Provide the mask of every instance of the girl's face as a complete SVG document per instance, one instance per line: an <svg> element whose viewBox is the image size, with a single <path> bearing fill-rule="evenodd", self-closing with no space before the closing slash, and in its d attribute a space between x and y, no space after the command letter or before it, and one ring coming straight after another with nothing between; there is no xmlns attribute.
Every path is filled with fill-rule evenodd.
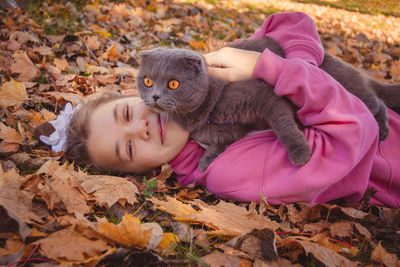
<svg viewBox="0 0 400 267"><path fill-rule="evenodd" d="M171 120L167 121L159 114L145 106L142 100L137 97L127 97L118 99L102 104L94 109L89 118L89 130L88 147L89 155L96 165L116 171L127 172L137 172L148 171L172 160L183 148L188 140L189 133L185 130L177 123Z"/></svg>

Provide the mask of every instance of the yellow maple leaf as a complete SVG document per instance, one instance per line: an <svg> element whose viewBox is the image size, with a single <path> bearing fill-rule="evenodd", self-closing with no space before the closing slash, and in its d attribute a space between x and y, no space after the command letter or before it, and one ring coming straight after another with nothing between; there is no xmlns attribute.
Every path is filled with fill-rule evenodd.
<svg viewBox="0 0 400 267"><path fill-rule="evenodd" d="M24 101L28 99L26 90L24 84L18 82L11 78L12 79L8 82L4 83L1 87L0 94L0 106L2 106L6 108L10 106L12 106L21 105Z"/></svg>
<svg viewBox="0 0 400 267"><path fill-rule="evenodd" d="M120 244L127 246L135 246L143 248L147 246L152 236L153 228L144 227L142 226L146 224L141 224L138 218L130 214L125 214L123 217L121 222L117 225L113 223L106 221L100 223L97 230L100 234Z"/></svg>

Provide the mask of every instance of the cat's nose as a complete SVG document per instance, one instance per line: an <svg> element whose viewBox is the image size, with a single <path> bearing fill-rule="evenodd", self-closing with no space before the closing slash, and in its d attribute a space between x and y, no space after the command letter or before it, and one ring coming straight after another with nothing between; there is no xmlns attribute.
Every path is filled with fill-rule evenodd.
<svg viewBox="0 0 400 267"><path fill-rule="evenodd" d="M152 96L155 102L161 97L158 95L154 95Z"/></svg>

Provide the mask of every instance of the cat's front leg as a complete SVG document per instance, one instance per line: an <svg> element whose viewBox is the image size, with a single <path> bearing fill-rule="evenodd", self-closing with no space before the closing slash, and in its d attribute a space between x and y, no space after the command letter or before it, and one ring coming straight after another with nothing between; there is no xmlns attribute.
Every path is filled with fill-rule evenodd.
<svg viewBox="0 0 400 267"><path fill-rule="evenodd" d="M290 161L295 165L303 165L310 159L311 155L311 150L303 131L300 130L296 122L295 117L295 113L291 112L292 108L293 107L289 101L284 98L277 98L274 105L270 111L268 115L267 119L272 129L273 129L281 143L285 146L288 152Z"/></svg>
<svg viewBox="0 0 400 267"><path fill-rule="evenodd" d="M199 169L203 172L206 170L211 163L213 161L225 150L226 146L227 145L215 144L210 144L207 148L200 160L199 163Z"/></svg>

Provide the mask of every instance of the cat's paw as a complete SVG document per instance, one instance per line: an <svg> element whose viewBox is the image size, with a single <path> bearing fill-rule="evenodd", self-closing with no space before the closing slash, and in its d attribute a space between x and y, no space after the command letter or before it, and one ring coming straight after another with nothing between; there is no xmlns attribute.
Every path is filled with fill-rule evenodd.
<svg viewBox="0 0 400 267"><path fill-rule="evenodd" d="M388 122L389 120L387 112L387 109L384 103L381 100L379 111L375 114L375 118L378 124L379 128L379 140L382 141L386 139L389 133L389 127Z"/></svg>
<svg viewBox="0 0 400 267"><path fill-rule="evenodd" d="M289 155L290 161L295 165L304 165L310 159L311 155L311 150L308 144L306 143L302 144L300 144L290 148Z"/></svg>
<svg viewBox="0 0 400 267"><path fill-rule="evenodd" d="M386 139L389 133L389 129L388 125L379 125L379 140L382 141Z"/></svg>

